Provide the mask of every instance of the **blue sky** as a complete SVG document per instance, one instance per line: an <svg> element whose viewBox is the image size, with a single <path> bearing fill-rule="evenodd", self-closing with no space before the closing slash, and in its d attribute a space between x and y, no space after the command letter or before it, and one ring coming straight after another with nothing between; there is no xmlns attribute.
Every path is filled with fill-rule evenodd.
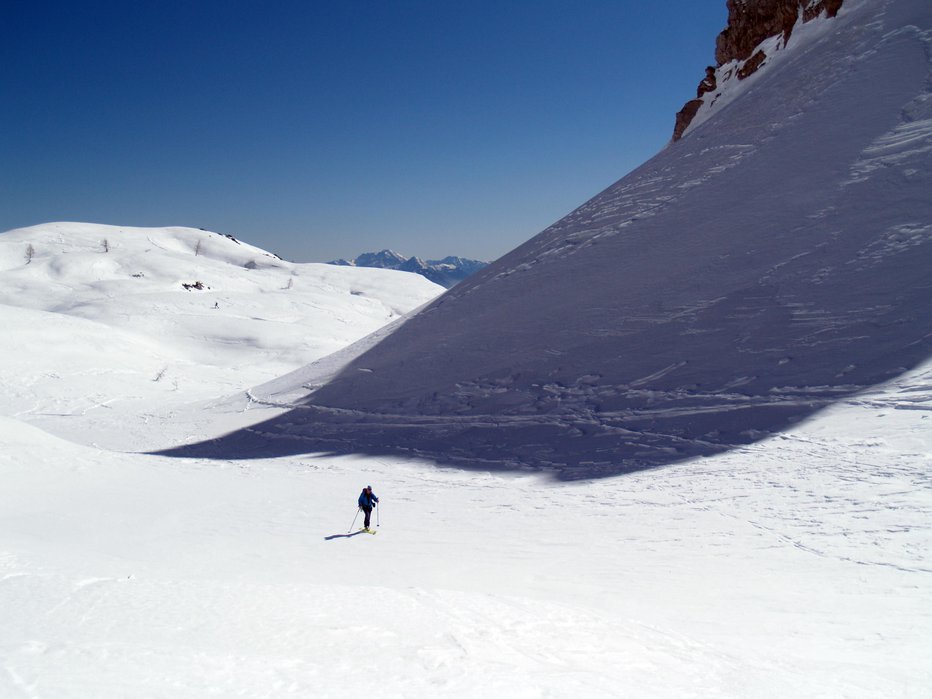
<svg viewBox="0 0 932 699"><path fill-rule="evenodd" d="M656 153L670 140L675 112L690 98L714 55L714 39L726 22L725 0L472 2L360 0L251 2L239 1L34 2L8 4L0 30L0 230L60 219L127 225L188 225L227 233L296 261L322 261L388 247L425 258L454 254L492 260L525 241Z"/></svg>

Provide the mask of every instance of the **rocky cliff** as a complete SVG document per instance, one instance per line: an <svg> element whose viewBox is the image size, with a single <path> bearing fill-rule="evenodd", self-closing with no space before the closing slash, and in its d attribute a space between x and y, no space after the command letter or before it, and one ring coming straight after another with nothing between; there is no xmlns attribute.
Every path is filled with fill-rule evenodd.
<svg viewBox="0 0 932 699"><path fill-rule="evenodd" d="M706 75L698 86L696 98L687 102L676 116L673 141L680 139L704 103L703 96L717 88L717 69L732 63L736 64L734 74L741 81L754 73L766 62L767 54L760 46L764 41L773 37L781 37L780 48L785 47L789 42L794 28L799 21L807 22L821 16L834 17L842 6L844 0L727 0L728 14L728 26L717 36L715 57L718 65L706 67Z"/></svg>

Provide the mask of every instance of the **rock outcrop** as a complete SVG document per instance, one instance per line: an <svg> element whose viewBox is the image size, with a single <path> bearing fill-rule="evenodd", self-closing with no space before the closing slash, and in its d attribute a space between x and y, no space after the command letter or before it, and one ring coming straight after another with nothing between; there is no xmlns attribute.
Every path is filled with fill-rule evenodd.
<svg viewBox="0 0 932 699"><path fill-rule="evenodd" d="M702 96L707 93L715 90L717 86L716 69L713 65L706 68L706 76L700 83L697 89L697 98L686 103L681 111L677 113L674 134L674 140L678 140L694 117L703 103Z"/></svg>
<svg viewBox="0 0 932 699"><path fill-rule="evenodd" d="M728 26L717 36L715 56L718 68L733 61L741 63L735 74L737 78L742 80L753 74L765 63L767 56L763 50L755 50L764 40L782 34L784 47L789 42L794 27L801 17L805 23L824 14L828 17L835 17L842 5L844 0L727 0L728 14ZM716 67L707 67L706 76L699 84L696 99L690 100L676 116L673 140L677 141L681 138L703 104L702 96L716 89Z"/></svg>

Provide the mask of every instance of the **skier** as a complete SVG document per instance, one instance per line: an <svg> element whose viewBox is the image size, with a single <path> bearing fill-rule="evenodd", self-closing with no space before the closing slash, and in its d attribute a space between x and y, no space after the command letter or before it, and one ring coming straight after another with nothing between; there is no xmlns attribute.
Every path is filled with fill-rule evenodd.
<svg viewBox="0 0 932 699"><path fill-rule="evenodd" d="M370 525L370 519L372 510L376 503L378 503L379 498L373 493L371 485L367 485L362 491L359 497L358 502L359 508L364 511L365 515L364 524L364 531L369 531Z"/></svg>

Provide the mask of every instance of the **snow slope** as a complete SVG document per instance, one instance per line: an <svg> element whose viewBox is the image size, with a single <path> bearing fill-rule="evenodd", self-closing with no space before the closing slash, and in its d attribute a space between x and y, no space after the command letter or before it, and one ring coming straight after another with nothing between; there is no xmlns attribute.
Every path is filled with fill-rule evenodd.
<svg viewBox="0 0 932 699"><path fill-rule="evenodd" d="M6 697L357 696L360 677L371 677L371 694L386 697L577 697L593 693L623 697L920 697L932 690L927 654L932 635L932 497L930 493L932 374L931 366L857 402L830 410L808 425L718 457L612 479L559 484L533 473L514 475L433 469L411 461L318 455L240 462L180 459L108 452L63 442L22 423L0 418L0 628L0 695ZM348 535L359 487L371 481L381 498L379 535Z"/></svg>
<svg viewBox="0 0 932 699"><path fill-rule="evenodd" d="M268 455L327 449L349 453L414 454L467 466L519 468L526 463L560 470L564 477L580 477L648 468L751 443L918 365L932 354L932 6L916 0L846 2L840 15L801 26L789 46L750 80L744 92L647 163L534 238L448 292L312 394L290 414L183 454Z"/></svg>
<svg viewBox="0 0 932 699"><path fill-rule="evenodd" d="M187 228L135 228L73 223L50 223L0 234L0 298L7 332L0 336L0 351L6 359L0 366L0 415L13 415L41 425L58 415L70 415L69 437L79 439L102 410L123 414L130 430L152 418L154 404L186 403L213 398L281 375L344 347L435 297L444 289L414 275L379 270L343 269L323 264L295 264L225 235Z"/></svg>

